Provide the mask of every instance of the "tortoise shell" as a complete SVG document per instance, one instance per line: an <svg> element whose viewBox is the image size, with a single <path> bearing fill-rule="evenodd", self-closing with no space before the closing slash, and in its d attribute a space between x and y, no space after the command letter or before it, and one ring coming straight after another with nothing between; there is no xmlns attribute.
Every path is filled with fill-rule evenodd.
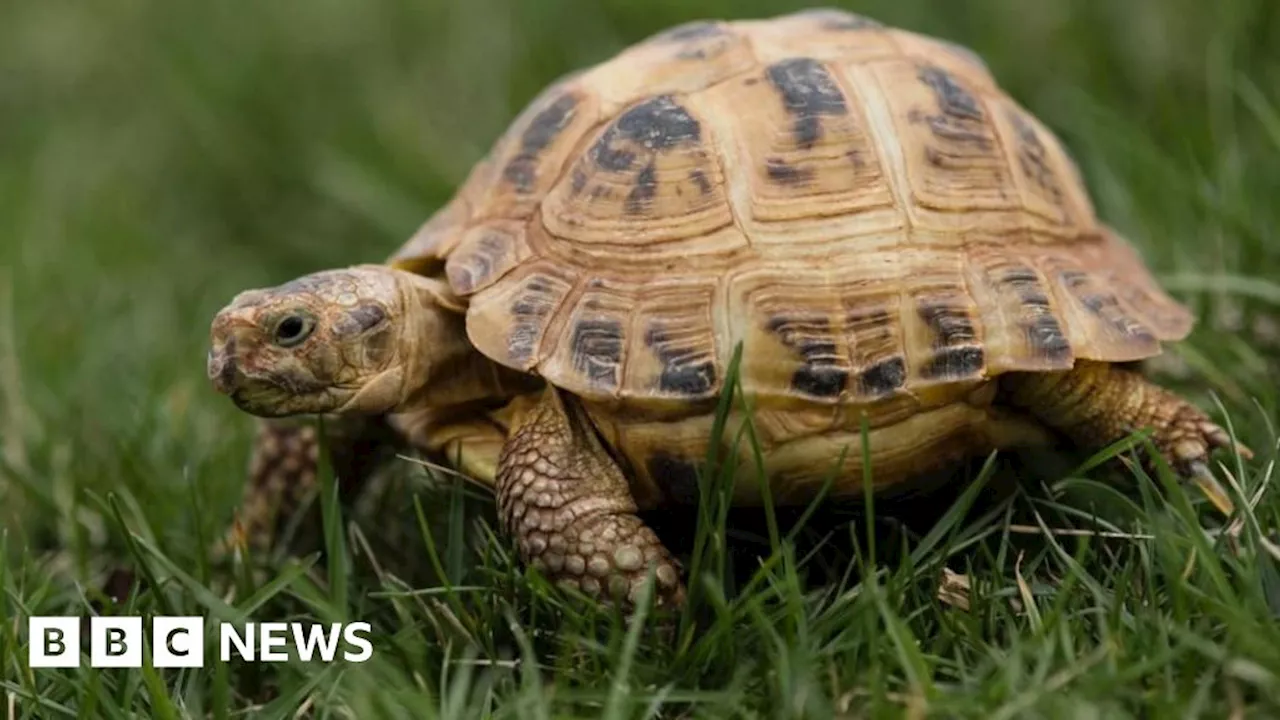
<svg viewBox="0 0 1280 720"><path fill-rule="evenodd" d="M692 23L669 29L584 72L559 80L534 100L470 175L457 195L392 258L403 267L442 262L450 285L468 304L466 326L474 346L500 364L533 373L590 401L642 407L676 407L720 394L734 346L742 341L741 383L764 404L861 404L1009 372L1063 370L1077 359L1129 362L1159 353L1161 344L1189 333L1193 317L1158 287L1133 248L1097 219L1077 169L1056 135L1000 89L982 60L964 48L837 10L818 10L761 20Z"/></svg>

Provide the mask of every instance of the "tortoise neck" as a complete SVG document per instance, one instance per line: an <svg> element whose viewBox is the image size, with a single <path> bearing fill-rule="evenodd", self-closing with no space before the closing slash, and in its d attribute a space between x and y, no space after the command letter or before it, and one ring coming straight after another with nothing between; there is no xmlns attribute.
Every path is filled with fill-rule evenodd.
<svg viewBox="0 0 1280 720"><path fill-rule="evenodd" d="M409 310L402 347L406 353L404 360L406 372L403 396L397 411L427 408L444 408L468 404L484 400L508 398L527 390L534 381L532 377L499 365L478 351L468 339L465 324L465 305L453 294L444 280L405 273L409 277L406 306Z"/></svg>

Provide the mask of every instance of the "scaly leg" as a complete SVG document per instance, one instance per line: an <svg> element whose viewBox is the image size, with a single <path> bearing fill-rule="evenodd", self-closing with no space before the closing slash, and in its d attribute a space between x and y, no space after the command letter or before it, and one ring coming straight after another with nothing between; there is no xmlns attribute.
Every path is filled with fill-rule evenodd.
<svg viewBox="0 0 1280 720"><path fill-rule="evenodd" d="M1046 424L1062 432L1084 447L1098 448L1120 440L1135 431L1150 427L1152 443L1174 470L1195 482L1214 505L1226 516L1233 511L1234 505L1209 469L1208 456L1214 449L1231 447L1232 443L1227 433L1198 408L1175 394L1154 384L1133 370L1108 363L1080 361L1072 370L1060 373L1009 374L1005 381L1013 403L1028 410ZM1235 448L1246 459L1253 457L1249 449L1239 445Z"/></svg>
<svg viewBox="0 0 1280 720"><path fill-rule="evenodd" d="M557 583L579 588L590 596L606 595L632 605L638 598L650 568L654 569L656 605L670 607L682 604L685 591L679 576L678 564L653 531L636 516L637 507L623 473L601 443L581 408L551 387L538 403L516 418L498 465L496 488L500 517L508 533L516 540L522 559L550 576Z"/></svg>
<svg viewBox="0 0 1280 720"><path fill-rule="evenodd" d="M318 491L318 468L319 448L316 426L310 421L258 420L249 467L249 481L231 527L214 550L215 557L222 557L234 549L248 549L254 556L264 556L277 548L282 534L308 499ZM392 435L380 419L346 418L327 418L324 424L327 455L335 476L340 502L348 508L392 443ZM314 506L302 520L286 551L292 554L303 554L323 549L319 506Z"/></svg>

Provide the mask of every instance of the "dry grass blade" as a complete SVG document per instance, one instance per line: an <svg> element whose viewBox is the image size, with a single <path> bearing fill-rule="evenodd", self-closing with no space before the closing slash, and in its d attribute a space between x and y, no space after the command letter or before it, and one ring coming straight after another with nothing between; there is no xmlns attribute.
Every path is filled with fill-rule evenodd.
<svg viewBox="0 0 1280 720"><path fill-rule="evenodd" d="M965 611L970 611L970 601L969 597L971 588L969 575L954 572L949 568L943 567L943 576L938 586L937 597L942 602Z"/></svg>
<svg viewBox="0 0 1280 720"><path fill-rule="evenodd" d="M1264 535L1259 535L1258 539L1263 548L1271 555L1273 559L1280 561L1280 544L1277 544Z"/></svg>
<svg viewBox="0 0 1280 720"><path fill-rule="evenodd" d="M1226 677L1224 680L1224 687L1230 708L1229 720L1243 720L1246 716L1246 711L1244 699L1239 684L1234 678Z"/></svg>
<svg viewBox="0 0 1280 720"><path fill-rule="evenodd" d="M1024 611L1034 631L1038 633L1043 629L1042 621L1032 592L1022 573L1021 568L1025 552L1019 550L1014 569L1016 582Z"/></svg>
<svg viewBox="0 0 1280 720"><path fill-rule="evenodd" d="M314 704L314 696L308 696L295 713L293 717L298 718L310 717L309 713Z"/></svg>
<svg viewBox="0 0 1280 720"><path fill-rule="evenodd" d="M1153 540L1156 536L1146 533L1130 533L1115 531L1100 531L1075 528L1053 528L1048 531L1050 535L1069 537L1089 537L1115 539L1146 540ZM1008 526L1010 533L1032 535L1046 535L1045 529L1034 526L1018 524L1012 524Z"/></svg>
<svg viewBox="0 0 1280 720"><path fill-rule="evenodd" d="M928 701L922 694L912 694L907 701L904 717L910 720L922 720L928 716Z"/></svg>
<svg viewBox="0 0 1280 720"><path fill-rule="evenodd" d="M1188 555L1187 562L1180 577L1183 582L1187 582L1194 571L1198 555L1197 549L1193 547Z"/></svg>
<svg viewBox="0 0 1280 720"><path fill-rule="evenodd" d="M452 468L421 458L414 457L401 454L397 454L396 457L407 461L450 476L456 477L485 490L492 492L493 488L492 484L487 483Z"/></svg>

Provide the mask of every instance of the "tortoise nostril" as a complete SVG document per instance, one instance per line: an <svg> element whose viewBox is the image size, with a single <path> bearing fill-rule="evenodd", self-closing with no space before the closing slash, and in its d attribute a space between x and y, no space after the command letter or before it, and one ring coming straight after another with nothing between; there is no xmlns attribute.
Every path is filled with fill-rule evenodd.
<svg viewBox="0 0 1280 720"><path fill-rule="evenodd" d="M237 371L235 352L236 347L235 338L231 337L220 350L211 349L208 356L207 365L207 372L217 391L226 393L233 389Z"/></svg>

